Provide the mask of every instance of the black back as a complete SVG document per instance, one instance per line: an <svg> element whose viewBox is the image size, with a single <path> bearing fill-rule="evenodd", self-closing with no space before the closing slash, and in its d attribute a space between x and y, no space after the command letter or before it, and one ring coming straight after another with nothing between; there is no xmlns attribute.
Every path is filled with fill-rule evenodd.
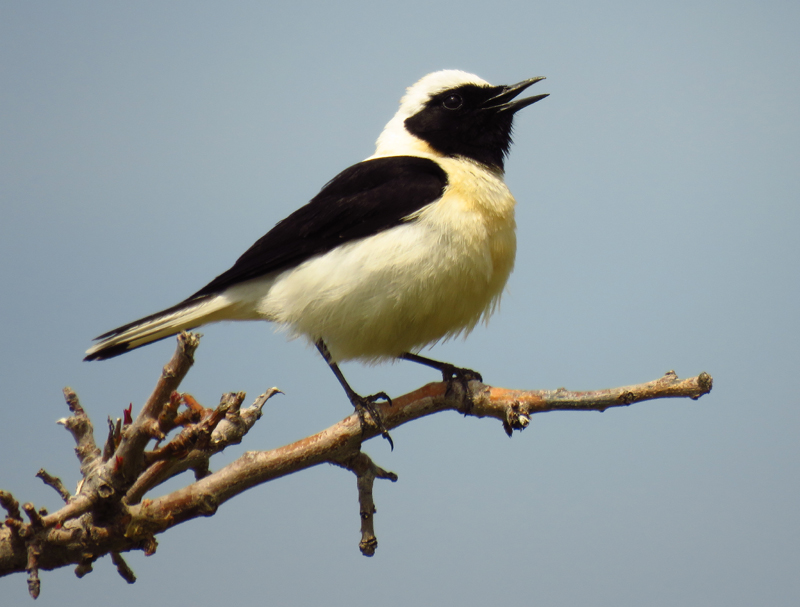
<svg viewBox="0 0 800 607"><path fill-rule="evenodd" d="M185 301L220 292L233 285L274 272L293 267L314 256L325 253L346 242L376 234L407 221L409 215L440 198L448 182L446 173L438 164L429 159L411 156L395 156L368 160L349 167L330 181L310 202L281 221L247 250L231 267Z"/></svg>

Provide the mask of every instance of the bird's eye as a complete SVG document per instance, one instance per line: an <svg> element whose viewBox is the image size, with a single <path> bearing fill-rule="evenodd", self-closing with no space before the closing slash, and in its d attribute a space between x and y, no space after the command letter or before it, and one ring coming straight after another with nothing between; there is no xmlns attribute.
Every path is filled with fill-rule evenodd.
<svg viewBox="0 0 800 607"><path fill-rule="evenodd" d="M452 110L456 110L462 107L463 104L463 100L461 96L457 94L451 94L443 100L442 104L445 109Z"/></svg>

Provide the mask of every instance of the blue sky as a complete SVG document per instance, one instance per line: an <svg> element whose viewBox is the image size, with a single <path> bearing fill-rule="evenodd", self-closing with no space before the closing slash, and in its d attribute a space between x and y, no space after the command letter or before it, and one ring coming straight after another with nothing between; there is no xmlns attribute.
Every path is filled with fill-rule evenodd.
<svg viewBox="0 0 800 607"><path fill-rule="evenodd" d="M504 387L594 389L649 381L673 368L682 378L707 370L715 379L714 392L698 401L660 401L603 413L539 414L524 433L508 440L499 424L442 414L393 431L396 449L374 440L364 450L401 480L376 485L378 552L372 560L360 556L355 479L339 468L321 467L257 488L223 506L215 517L186 524L162 536L155 556L128 556L139 581L128 587L105 558L81 581L69 569L44 573L40 605L63 604L63 596L106 597L122 607L154 599L209 606L225 599L241 604L422 605L794 605L800 600L798 400L800 219L800 6L789 2L493 2L353 2L1 3L0 12L0 368L4 417L0 432L0 487L37 506L58 507L57 496L33 476L41 466L74 488L79 476L70 435L53 422L67 414L60 388L75 387L98 429L130 403L141 406L174 346L166 341L104 363L80 362L92 336L170 305L204 286L277 221L307 201L338 171L368 155L406 87L430 70L461 68L498 84L544 75L536 90L552 96L519 114L506 179L518 201L518 263L498 314L466 339L435 346L429 355L480 370L488 383ZM247 449L270 449L322 429L349 414L349 404L316 352L261 323L209 326L184 389L210 405L225 391L246 390L251 398L275 384L284 390L243 444L211 463L215 470ZM358 391L401 394L437 377L413 364L346 365L344 371ZM28 601L24 575L0 579L0 594L14 605Z"/></svg>

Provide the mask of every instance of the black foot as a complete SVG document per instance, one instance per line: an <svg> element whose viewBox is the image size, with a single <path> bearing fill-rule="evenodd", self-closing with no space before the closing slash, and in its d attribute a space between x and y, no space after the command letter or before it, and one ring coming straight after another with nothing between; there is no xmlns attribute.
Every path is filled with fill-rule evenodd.
<svg viewBox="0 0 800 607"><path fill-rule="evenodd" d="M363 433L368 424L365 413L368 413L373 423L383 437L389 442L392 451L394 447L393 441L389 433L384 424L383 417L375 404L378 400L385 400L391 407L392 403L391 399L385 392L380 392L369 396L363 397L353 392L354 393L348 395L358 415Z"/></svg>
<svg viewBox="0 0 800 607"><path fill-rule="evenodd" d="M438 370L442 373L443 379L448 385L448 395L452 394L454 383L458 383L461 386L463 395L465 395L465 411L469 411L473 403L469 397L469 382L473 380L483 382L481 374L471 369L457 367L454 365L430 359L416 354L408 353L403 353L400 358L428 366Z"/></svg>
<svg viewBox="0 0 800 607"><path fill-rule="evenodd" d="M349 399L355 408L359 418L363 435L365 427L369 426L364 412L369 413L373 423L380 433L389 443L392 451L394 447L393 442L385 426L383 418L375 404L379 400L385 400L391 406L392 402L389 396L385 392L380 392L366 397L362 397L353 390L347 382L337 364L334 362L328 349L324 342L320 338L315 345L331 369L345 391Z"/></svg>
<svg viewBox="0 0 800 607"><path fill-rule="evenodd" d="M458 384L461 388L464 399L465 413L471 410L473 402L469 396L469 382L475 380L482 382L482 377L480 373L470 369L456 367L445 362L441 371L442 371L444 381L448 384L447 392L449 396L453 395L454 389L454 384Z"/></svg>
<svg viewBox="0 0 800 607"><path fill-rule="evenodd" d="M479 372L466 368L460 368L448 363L443 363L441 369L443 377L443 381L448 382L455 380L461 383L466 383L473 380L483 381L482 376Z"/></svg>
<svg viewBox="0 0 800 607"><path fill-rule="evenodd" d="M448 382L456 380L464 384L472 380L483 381L481 374L471 369L457 367L454 365L430 359L416 354L408 353L403 353L400 358L437 369L442 373L443 381Z"/></svg>

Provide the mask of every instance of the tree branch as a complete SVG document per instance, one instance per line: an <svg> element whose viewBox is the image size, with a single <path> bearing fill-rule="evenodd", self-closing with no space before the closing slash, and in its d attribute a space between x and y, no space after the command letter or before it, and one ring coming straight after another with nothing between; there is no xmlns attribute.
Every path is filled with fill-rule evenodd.
<svg viewBox="0 0 800 607"><path fill-rule="evenodd" d="M92 468L98 464L98 459L101 454L95 443L92 423L82 407L75 392L70 387L65 387L63 391L68 407L72 414L69 418L62 418L56 422L64 426L72 434L76 442L76 447L75 451L81 465L81 471L84 477L92 473Z"/></svg>
<svg viewBox="0 0 800 607"><path fill-rule="evenodd" d="M134 421L128 409L123 422L109 422L109 434L102 454L95 444L91 423L73 391L64 389L72 417L60 420L75 437L82 478L77 494L71 497L60 482L41 470L39 477L59 492L67 504L48 516L27 503L22 508L30 522L23 521L18 503L10 494L0 491L0 505L9 513L0 531L0 576L28 570L30 594L38 594L40 587L39 571L75 564L78 577L91 571L94 560L109 553L121 576L132 584L136 577L122 558L121 552L139 549L150 555L157 549L156 535L192 518L213 515L221 504L256 485L327 462L351 470L357 478L362 537L359 545L363 555L372 556L377 546L374 525L375 505L371 491L376 477L396 481L398 476L379 467L360 449L363 442L380 434L368 416L364 429L355 413L317 434L273 450L248 452L217 472L209 473L209 459L227 447L240 442L261 416L263 405L278 391L275 387L261 395L252 406L241 410L244 393L225 394L215 409L205 408L188 395L175 392L191 366L199 335L182 333L173 359L165 366L154 391ZM631 386L589 392L513 390L488 386L478 381L433 383L378 405L387 430L446 409L477 417L491 417L500 421L507 435L525 428L534 413L563 410L598 411L648 400L666 398L698 398L711 390L713 379L706 373L681 381L672 370L658 380ZM194 469L196 480L182 488L154 499L144 499L148 492L175 475ZM158 442L152 451L145 451L151 439Z"/></svg>
<svg viewBox="0 0 800 607"><path fill-rule="evenodd" d="M348 456L339 461L334 460L333 463L350 470L356 475L360 509L359 514L362 522L361 527L362 538L359 544L359 548L364 556L373 556L377 548L378 543L374 531L374 516L376 510L373 498L373 486L375 478L387 479L395 482L399 479L396 474L384 470L376 465L366 454L360 452Z"/></svg>
<svg viewBox="0 0 800 607"><path fill-rule="evenodd" d="M58 477L54 477L48 473L43 469L41 469L37 472L36 477L40 478L45 484L53 488L59 495L65 503L68 503L71 497L70 493L66 488L63 483Z"/></svg>

